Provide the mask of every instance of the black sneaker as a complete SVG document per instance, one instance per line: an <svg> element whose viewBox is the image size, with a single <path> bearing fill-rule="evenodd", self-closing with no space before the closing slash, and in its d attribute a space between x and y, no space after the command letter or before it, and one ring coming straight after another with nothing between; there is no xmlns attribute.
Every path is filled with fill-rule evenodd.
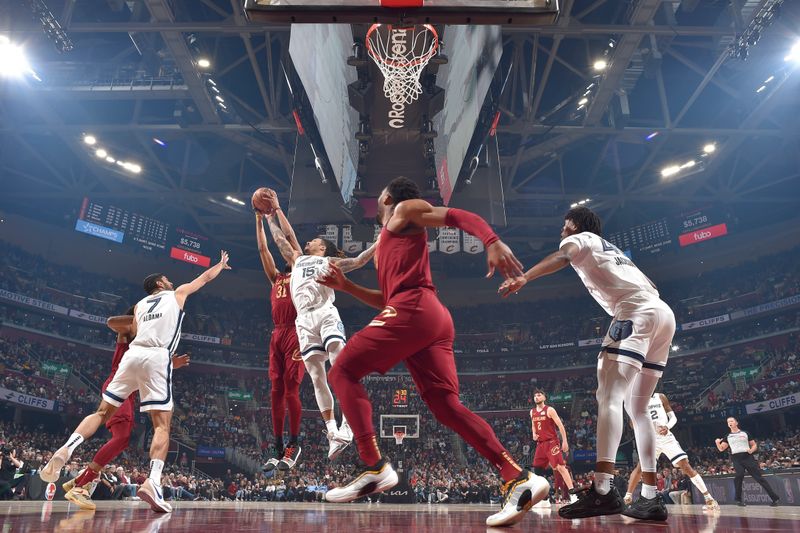
<svg viewBox="0 0 800 533"><path fill-rule="evenodd" d="M273 456L262 466L262 470L266 472L270 472L276 468L283 457L285 453L284 449L281 447L273 446Z"/></svg>
<svg viewBox="0 0 800 533"><path fill-rule="evenodd" d="M285 449L284 454L278 463L278 469L282 471L287 471L294 467L301 453L301 447L297 444L289 444Z"/></svg>
<svg viewBox="0 0 800 533"><path fill-rule="evenodd" d="M737 501L737 505L741 507L745 507L747 505L742 501Z"/></svg>
<svg viewBox="0 0 800 533"><path fill-rule="evenodd" d="M608 494L604 495L599 494L595 489L594 482L588 487L573 492L580 497L577 502L561 507L558 512L559 516L569 519L582 518L597 516L619 514L624 510L624 502L612 484L611 489Z"/></svg>
<svg viewBox="0 0 800 533"><path fill-rule="evenodd" d="M636 500L633 504L623 511L622 515L640 520L655 521L666 521L668 516L667 508L659 496L650 499L642 497Z"/></svg>
<svg viewBox="0 0 800 533"><path fill-rule="evenodd" d="M778 507L779 505L780 499L778 498L774 500L773 500L771 504L769 505L772 507Z"/></svg>

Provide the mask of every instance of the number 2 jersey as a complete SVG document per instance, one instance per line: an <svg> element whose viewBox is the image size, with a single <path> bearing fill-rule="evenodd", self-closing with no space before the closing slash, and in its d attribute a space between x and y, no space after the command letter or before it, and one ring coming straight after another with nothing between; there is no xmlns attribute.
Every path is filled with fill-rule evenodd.
<svg viewBox="0 0 800 533"><path fill-rule="evenodd" d="M553 420L547 416L549 407L545 405L540 409L534 408L530 410L532 426L537 435L537 442L544 442L552 440L557 440L556 430L556 426Z"/></svg>
<svg viewBox="0 0 800 533"><path fill-rule="evenodd" d="M669 431L663 436L657 433L659 427L668 425L668 418L659 393L655 393L650 399L648 403L647 410L656 431L656 437L659 438L671 436L671 432Z"/></svg>
<svg viewBox="0 0 800 533"><path fill-rule="evenodd" d="M594 233L582 232L563 239L560 244L561 249L568 243L578 246L578 252L572 259L571 264L592 296L610 316L615 316L618 303L624 301L627 297L644 293L658 298L659 294L648 278L640 271L636 265L615 246Z"/></svg>
<svg viewBox="0 0 800 533"><path fill-rule="evenodd" d="M317 276L326 272L331 258L321 256L303 255L296 259L292 270L290 286L291 290L291 298L298 313L308 312L335 303L335 293L333 289L320 284L316 280Z"/></svg>
<svg viewBox="0 0 800 533"><path fill-rule="evenodd" d="M129 347L160 348L166 349L173 354L180 340L181 327L184 316L184 312L178 304L174 291L162 291L146 297L136 304L135 317L137 328L136 335Z"/></svg>
<svg viewBox="0 0 800 533"><path fill-rule="evenodd" d="M277 327L294 327L297 314L295 307L290 294L291 274L279 273L276 277L274 284L272 286L270 298L271 302L271 311L273 323Z"/></svg>

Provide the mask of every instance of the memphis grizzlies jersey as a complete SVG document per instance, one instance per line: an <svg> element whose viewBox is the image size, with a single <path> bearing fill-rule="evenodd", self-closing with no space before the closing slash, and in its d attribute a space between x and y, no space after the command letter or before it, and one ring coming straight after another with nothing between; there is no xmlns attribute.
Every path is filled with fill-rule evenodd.
<svg viewBox="0 0 800 533"><path fill-rule="evenodd" d="M656 432L660 426L667 426L668 418L659 393L655 393L650 399L647 407L647 411L656 430Z"/></svg>
<svg viewBox="0 0 800 533"><path fill-rule="evenodd" d="M290 286L292 300L299 313L316 309L333 304L335 297L334 290L318 283L316 279L320 274L324 274L327 270L330 258L321 256L303 255L295 260L292 270Z"/></svg>
<svg viewBox="0 0 800 533"><path fill-rule="evenodd" d="M131 343L131 347L136 346L148 348L166 348L171 354L176 349L180 339L181 327L184 313L178 304L174 291L161 291L145 298L138 302L136 306L135 317L137 328L136 336Z"/></svg>
<svg viewBox="0 0 800 533"><path fill-rule="evenodd" d="M648 293L655 297L660 295L649 280L627 256L615 246L594 233L582 232L568 237L561 241L560 248L564 247L568 242L578 246L578 252L572 259L571 264L592 296L610 316L614 316L617 304L628 296L644 293Z"/></svg>

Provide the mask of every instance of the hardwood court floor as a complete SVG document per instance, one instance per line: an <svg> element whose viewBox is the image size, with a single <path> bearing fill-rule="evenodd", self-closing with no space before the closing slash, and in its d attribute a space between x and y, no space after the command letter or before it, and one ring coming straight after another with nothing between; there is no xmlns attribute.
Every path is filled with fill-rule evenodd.
<svg viewBox="0 0 800 533"><path fill-rule="evenodd" d="M153 533L160 532L241 533L255 531L283 531L295 533L334 531L346 533L367 532L408 533L422 532L447 533L464 533L470 531L539 531L549 533L613 532L622 531L640 533L657 532L668 533L800 532L800 507L769 507L751 506L744 508L726 506L718 513L704 513L699 506L670 506L670 518L666 524L624 522L622 516L602 517L572 521L559 518L554 510L533 510L522 523L510 529L486 528L485 517L497 510L497 506L478 505L309 504L289 503L175 502L173 514L156 515L142 502L98 502L97 511L81 511L74 505L64 501L52 502L0 502L0 530L21 533L64 531Z"/></svg>

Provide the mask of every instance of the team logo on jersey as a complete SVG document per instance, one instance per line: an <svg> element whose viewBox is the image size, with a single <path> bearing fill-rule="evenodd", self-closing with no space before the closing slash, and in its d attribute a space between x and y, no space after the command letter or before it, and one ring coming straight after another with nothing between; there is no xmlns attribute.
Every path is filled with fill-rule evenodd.
<svg viewBox="0 0 800 533"><path fill-rule="evenodd" d="M610 327L608 333L609 336L613 341L618 342L631 336L633 332L633 322L629 320L615 320Z"/></svg>
<svg viewBox="0 0 800 533"><path fill-rule="evenodd" d="M291 355L291 359L294 361L302 361L302 357L299 349L295 349Z"/></svg>
<svg viewBox="0 0 800 533"><path fill-rule="evenodd" d="M561 449L559 445L555 445L551 448L550 452L553 456L557 455L561 453Z"/></svg>
<svg viewBox="0 0 800 533"><path fill-rule="evenodd" d="M392 318L397 316L397 312L395 308L391 306L386 306L367 326L381 326L385 325L386 321L385 319Z"/></svg>
<svg viewBox="0 0 800 533"><path fill-rule="evenodd" d="M342 322L340 320L337 324L337 328L340 333L344 334L345 332L345 328Z"/></svg>
<svg viewBox="0 0 800 533"><path fill-rule="evenodd" d="M55 483L51 482L47 484L47 487L45 493L46 499L51 502L54 498L56 491L56 487Z"/></svg>

